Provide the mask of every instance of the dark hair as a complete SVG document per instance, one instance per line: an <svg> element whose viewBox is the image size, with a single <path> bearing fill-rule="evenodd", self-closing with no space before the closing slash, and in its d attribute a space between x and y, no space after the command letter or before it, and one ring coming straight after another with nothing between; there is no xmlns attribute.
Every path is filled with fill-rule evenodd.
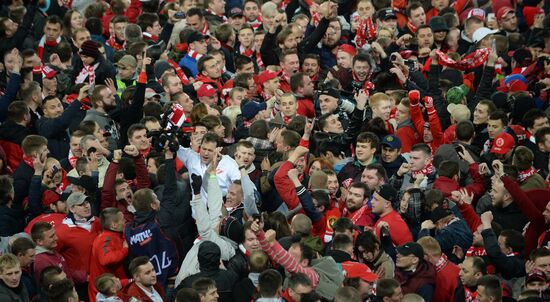
<svg viewBox="0 0 550 302"><path fill-rule="evenodd" d="M200 296L197 292L197 291L192 288L183 288L179 290L178 289L175 300L177 302L200 302Z"/></svg>
<svg viewBox="0 0 550 302"><path fill-rule="evenodd" d="M458 175L459 171L459 166L458 162L454 161L446 160L442 162L441 162L437 170L439 176L443 176L446 177L451 178Z"/></svg>
<svg viewBox="0 0 550 302"><path fill-rule="evenodd" d="M263 139L267 139L268 134L269 132L269 128L268 123L264 120L257 120L252 123L249 129L250 136L256 138Z"/></svg>
<svg viewBox="0 0 550 302"><path fill-rule="evenodd" d="M46 23L53 24L58 24L62 27L60 28L63 29L63 23L60 17L52 14L53 15L49 15L46 19Z"/></svg>
<svg viewBox="0 0 550 302"><path fill-rule="evenodd" d="M284 144L292 148L294 148L298 146L301 138L300 136L297 132L290 130L285 130L281 132L281 135L283 139Z"/></svg>
<svg viewBox="0 0 550 302"><path fill-rule="evenodd" d="M215 32L215 36L219 41L223 43L227 43L231 37L231 35L235 34L234 30L230 24L222 24L216 28Z"/></svg>
<svg viewBox="0 0 550 302"><path fill-rule="evenodd" d="M344 250L350 246L353 246L353 242L349 236L342 234L338 234L333 237L332 244L332 249L335 250Z"/></svg>
<svg viewBox="0 0 550 302"><path fill-rule="evenodd" d="M467 141L471 139L475 134L475 128L473 124L470 120L462 120L456 124L455 133L457 140L462 141Z"/></svg>
<svg viewBox="0 0 550 302"><path fill-rule="evenodd" d="M144 32L146 31L147 27L152 27L155 22L159 21L159 17L157 14L144 12L137 17L136 24L140 26L141 30Z"/></svg>
<svg viewBox="0 0 550 302"><path fill-rule="evenodd" d="M348 231L353 232L355 229L353 222L348 218L346 217L339 217L334 223L332 227L334 232L343 232L341 233Z"/></svg>
<svg viewBox="0 0 550 302"><path fill-rule="evenodd" d="M69 297L74 297L75 291L73 282L69 279L63 279L58 281L57 281L50 285L46 292L49 301L68 301Z"/></svg>
<svg viewBox="0 0 550 302"><path fill-rule="evenodd" d="M312 283L308 276L303 273L295 273L297 274L292 274L288 279L288 285L287 283L288 288L290 288L294 290L296 290L299 285L306 287L308 287L312 286Z"/></svg>
<svg viewBox="0 0 550 302"><path fill-rule="evenodd" d="M135 275L138 271L140 266L142 266L150 262L150 261L149 257L145 256L140 256L135 258L130 262L129 267L129 271L131 276L135 276Z"/></svg>
<svg viewBox="0 0 550 302"><path fill-rule="evenodd" d="M483 258L477 256L470 257L471 260L472 258L472 266L474 270L476 273L479 272L483 274L483 275L487 274L487 265L483 259Z"/></svg>
<svg viewBox="0 0 550 302"><path fill-rule="evenodd" d="M297 50L295 49L286 49L281 52L279 56L279 61L281 62L285 61L286 56L291 55L298 55Z"/></svg>
<svg viewBox="0 0 550 302"><path fill-rule="evenodd" d="M197 68L199 75L204 70L206 62L210 60L215 60L215 58L213 56L209 55L205 55L198 60L197 64Z"/></svg>
<svg viewBox="0 0 550 302"><path fill-rule="evenodd" d="M304 293L300 295L300 301L303 302L317 302L323 300L323 298L317 292L313 291L312 291L308 293Z"/></svg>
<svg viewBox="0 0 550 302"><path fill-rule="evenodd" d="M330 197L328 193L323 190L316 190L311 192L311 198L316 200L319 207L320 206L324 206L325 210L326 209L329 207L330 203Z"/></svg>
<svg viewBox="0 0 550 302"><path fill-rule="evenodd" d="M209 142L213 142L217 144L218 144L219 138L219 136L217 134L209 132L210 133L206 133L203 138L201 144L203 144Z"/></svg>
<svg viewBox="0 0 550 302"><path fill-rule="evenodd" d="M282 285L282 278L281 274L277 271L273 269L267 269L260 274L258 279L259 285L258 283L258 288L261 298L272 298L277 296L278 292Z"/></svg>
<svg viewBox="0 0 550 302"><path fill-rule="evenodd" d="M11 246L11 251L14 255L18 256L18 254L25 254L29 249L33 249L37 246L36 245L31 239L25 237L22 237L15 239Z"/></svg>
<svg viewBox="0 0 550 302"><path fill-rule="evenodd" d="M318 154L326 156L327 152L331 152L334 156L338 157L340 156L344 156L344 151L343 153L342 149L339 144L335 144L327 141L328 142L323 142L319 145L318 150Z"/></svg>
<svg viewBox="0 0 550 302"><path fill-rule="evenodd" d="M357 143L369 143L371 147L371 148L378 149L379 143L379 139L377 135L371 132L363 132L359 134L357 138Z"/></svg>
<svg viewBox="0 0 550 302"><path fill-rule="evenodd" d="M136 124L132 124L127 131L127 137L130 138L131 138L136 131L145 130L147 130L145 126L143 124L137 123Z"/></svg>
<svg viewBox="0 0 550 302"><path fill-rule="evenodd" d="M508 124L508 119L507 115L504 111L500 110L499 110L492 112L489 116L489 120L500 120L503 126L506 127Z"/></svg>
<svg viewBox="0 0 550 302"><path fill-rule="evenodd" d="M394 293L396 289L396 288L401 287L400 286L399 282L394 279L379 279L376 284L376 295L377 297L382 299L385 297L391 297Z"/></svg>
<svg viewBox="0 0 550 302"><path fill-rule="evenodd" d="M525 244L525 239L522 234L518 231L513 229L506 229L501 232L500 235L501 236L505 237L505 246L512 249L514 253L518 253L521 255L523 252Z"/></svg>
<svg viewBox="0 0 550 302"><path fill-rule="evenodd" d="M499 279L496 276L492 275L484 275L477 280L477 286L483 286L485 289L485 295L495 298L495 301L502 301L502 286Z"/></svg>
<svg viewBox="0 0 550 302"><path fill-rule="evenodd" d="M51 230L53 227L50 223L46 222L37 222L32 226L31 231L31 236L33 240L33 241L42 240L44 239L44 232Z"/></svg>
<svg viewBox="0 0 550 302"><path fill-rule="evenodd" d="M249 79L253 78L254 75L251 73L238 73L234 78L234 87L240 87L248 89L250 88L248 83ZM241 109L243 105L244 107L244 102L241 103Z"/></svg>
<svg viewBox="0 0 550 302"><path fill-rule="evenodd" d="M194 16L198 16L201 20L204 16L202 9L198 7L193 7L189 9L186 14L188 18L189 17Z"/></svg>
<svg viewBox="0 0 550 302"><path fill-rule="evenodd" d="M376 170L376 176L385 180L386 181L388 180L387 173L386 169L379 163L372 163L368 165L367 165L364 170Z"/></svg>
<svg viewBox="0 0 550 302"><path fill-rule="evenodd" d="M40 286L44 289L48 289L53 282L55 282L55 277L56 277L63 272L62 268L56 265L50 265L52 266L48 266L41 271L39 276Z"/></svg>
<svg viewBox="0 0 550 302"><path fill-rule="evenodd" d="M103 229L109 230L111 225L121 211L117 208L111 207L110 208L106 208L101 211L100 216L101 226L102 224Z"/></svg>
<svg viewBox="0 0 550 302"><path fill-rule="evenodd" d="M252 60L250 57L239 54L237 54L234 59L234 63L236 70L239 70L243 68L245 64L246 65L254 62Z"/></svg>
<svg viewBox="0 0 550 302"><path fill-rule="evenodd" d="M19 122L23 120L28 113L29 115L29 109L26 103L22 101L16 101L11 103L8 107L8 118L13 121L15 122ZM4 165L6 164L5 162Z"/></svg>
<svg viewBox="0 0 550 302"><path fill-rule="evenodd" d="M299 88L304 86L304 78L305 74L301 72L297 72L290 77L290 84L292 92L294 92Z"/></svg>
<svg viewBox="0 0 550 302"><path fill-rule="evenodd" d="M351 184L350 189L353 188L358 188L363 190L363 197L366 198L370 195L370 190L366 184L361 182L355 182Z"/></svg>
<svg viewBox="0 0 550 302"><path fill-rule="evenodd" d="M529 258L531 261L535 261L537 259L542 257L546 257L550 256L550 249L549 249L545 247L540 247L542 248L538 248L532 251L529 257Z"/></svg>
<svg viewBox="0 0 550 302"><path fill-rule="evenodd" d="M534 124L537 119L546 118L547 118L547 115L541 110L537 108L533 108L526 112L523 117L523 120L522 124L526 129L533 128Z"/></svg>
<svg viewBox="0 0 550 302"><path fill-rule="evenodd" d="M143 105L143 113L145 117L150 116L160 119L162 114L163 114L162 106L159 103L155 102L147 102L147 103Z"/></svg>
<svg viewBox="0 0 550 302"><path fill-rule="evenodd" d="M539 129L535 134L535 139L538 145L539 144L544 144L545 142L545 137L546 135L550 135L550 127L546 127Z"/></svg>
<svg viewBox="0 0 550 302"><path fill-rule="evenodd" d="M513 158L513 163L517 168L519 171L523 171L529 169L533 165L534 155L532 151L528 148L524 146L519 146L515 148Z"/></svg>
<svg viewBox="0 0 550 302"><path fill-rule="evenodd" d="M213 279L209 278L200 278L195 280L192 284L192 288L200 295L205 295L210 288L215 287L216 287L216 283Z"/></svg>
<svg viewBox="0 0 550 302"><path fill-rule="evenodd" d="M333 113L325 113L320 116L318 120L319 128L322 132L327 125L327 121L329 117L330 117L335 114ZM335 145L337 144L332 144Z"/></svg>
<svg viewBox="0 0 550 302"><path fill-rule="evenodd" d="M419 8L423 8L422 4L419 2L415 1L410 3L409 4L406 8L406 15L407 17L411 17L411 12Z"/></svg>
<svg viewBox="0 0 550 302"><path fill-rule="evenodd" d="M354 252L356 256L358 259L362 258L362 254L359 250L359 247L363 247L364 251L374 253L381 249L381 245L380 241L376 235L371 232L364 232L360 234L359 234L355 240L354 248Z"/></svg>
<svg viewBox="0 0 550 302"><path fill-rule="evenodd" d="M311 59L316 60L319 65L320 63L320 56L317 54L313 53L309 53L304 56L304 62L307 59Z"/></svg>
<svg viewBox="0 0 550 302"><path fill-rule="evenodd" d="M431 150L430 146L424 143L419 143L414 145L413 145L411 149L411 153L413 151L420 151L424 153L429 156L432 154L432 150Z"/></svg>
<svg viewBox="0 0 550 302"><path fill-rule="evenodd" d="M352 65L353 66L354 66L356 62L367 62L369 65L370 66L372 59L371 61L371 57L368 53L360 52L353 58Z"/></svg>

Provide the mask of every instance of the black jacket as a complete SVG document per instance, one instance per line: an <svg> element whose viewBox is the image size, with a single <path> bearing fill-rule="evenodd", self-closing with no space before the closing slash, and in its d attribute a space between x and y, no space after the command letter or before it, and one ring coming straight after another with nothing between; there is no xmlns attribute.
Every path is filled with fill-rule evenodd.
<svg viewBox="0 0 550 302"><path fill-rule="evenodd" d="M15 234L23 231L24 226L24 222L21 218L23 215L23 209L13 208L8 207L5 205L0 205L0 236L5 237L11 236Z"/></svg>
<svg viewBox="0 0 550 302"><path fill-rule="evenodd" d="M105 80L109 78L114 80L116 75L116 70L110 61L104 59L104 58L101 54L92 65L99 63L99 64L95 71L95 85L105 84ZM76 79L82 70L83 66L84 66L82 60L78 57L77 57L71 78L71 82L74 83Z"/></svg>
<svg viewBox="0 0 550 302"><path fill-rule="evenodd" d="M28 302L29 300L28 292L21 282L17 288L10 288L4 283L5 282L0 280L0 301L21 302Z"/></svg>
<svg viewBox="0 0 550 302"><path fill-rule="evenodd" d="M515 202L513 202L506 207L502 208L493 208L492 210L494 217L494 221L500 224L503 230L510 229L516 230L521 233L526 225L529 221L523 214L518 206Z"/></svg>
<svg viewBox="0 0 550 302"><path fill-rule="evenodd" d="M231 270L238 274L238 277L239 280L247 277L249 273L248 263L248 259L246 255L239 249L237 249L235 254L228 262L226 266L227 270Z"/></svg>
<svg viewBox="0 0 550 302"><path fill-rule="evenodd" d="M219 268L221 253L219 246L210 241L204 241L199 247L198 259L200 271L199 273L189 276L183 280L176 290L183 288L191 288L194 281L200 278L204 278L204 277L213 279L216 283L217 289L221 302L232 302L232 292L235 285L238 280L237 274L231 270L224 270Z"/></svg>
<svg viewBox="0 0 550 302"><path fill-rule="evenodd" d="M29 189L32 177L34 174L34 168L29 166L25 163L22 160L13 174L13 180L14 178L13 185L15 194L14 199L13 208L17 208L22 209L23 200L28 196ZM23 220L23 214L20 219Z"/></svg>
<svg viewBox="0 0 550 302"><path fill-rule="evenodd" d="M20 125L9 119L0 125L0 140L11 142L16 144L21 145L23 139L27 136L33 134L30 128Z"/></svg>
<svg viewBox="0 0 550 302"><path fill-rule="evenodd" d="M51 155L55 158L59 160L67 156L69 149L70 138L67 129L75 116L77 116L81 110L82 105L79 100L76 100L66 108L61 116L56 118L47 118L43 117L37 121L37 128L38 134L43 136L48 139L48 148Z"/></svg>
<svg viewBox="0 0 550 302"><path fill-rule="evenodd" d="M521 257L516 255L508 256L502 253L500 249L496 235L492 229L487 229L480 232L483 238L484 244L485 249L487 253L487 259L495 266L496 270L504 279L509 280L513 278L525 276L525 261Z"/></svg>

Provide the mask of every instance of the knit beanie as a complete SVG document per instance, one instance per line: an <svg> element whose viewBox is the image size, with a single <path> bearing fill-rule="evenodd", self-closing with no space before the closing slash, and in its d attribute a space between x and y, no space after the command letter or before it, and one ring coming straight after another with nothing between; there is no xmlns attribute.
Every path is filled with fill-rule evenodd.
<svg viewBox="0 0 550 302"><path fill-rule="evenodd" d="M447 103L448 104L460 104L462 101L464 97L466 97L469 91L468 87L466 85L462 84L463 85L453 87L448 90L446 95Z"/></svg>
<svg viewBox="0 0 550 302"><path fill-rule="evenodd" d="M79 53L83 55L96 59L98 58L100 54L99 49L99 45L95 42L91 40L87 40L82 44L81 49Z"/></svg>

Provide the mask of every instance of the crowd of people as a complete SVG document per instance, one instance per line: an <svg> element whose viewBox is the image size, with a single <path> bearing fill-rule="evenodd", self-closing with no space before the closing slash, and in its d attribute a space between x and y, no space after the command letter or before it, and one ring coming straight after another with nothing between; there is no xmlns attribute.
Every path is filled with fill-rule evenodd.
<svg viewBox="0 0 550 302"><path fill-rule="evenodd" d="M4 0L0 7L0 301L263 302L369 301L392 302L453 302L550 301L550 2L538 0L375 0L92 0Z"/></svg>

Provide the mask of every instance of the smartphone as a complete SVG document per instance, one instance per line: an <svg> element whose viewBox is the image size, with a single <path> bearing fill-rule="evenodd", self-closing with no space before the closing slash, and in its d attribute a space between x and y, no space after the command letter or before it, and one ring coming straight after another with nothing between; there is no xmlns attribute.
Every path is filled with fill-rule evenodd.
<svg viewBox="0 0 550 302"><path fill-rule="evenodd" d="M492 42L492 50L493 48L496 52L497 47L496 49L496 39L493 39Z"/></svg>
<svg viewBox="0 0 550 302"><path fill-rule="evenodd" d="M461 154L459 153L463 152L463 150L461 146L459 145L458 145L454 147L456 152L458 153L456 154Z"/></svg>
<svg viewBox="0 0 550 302"><path fill-rule="evenodd" d="M56 175L59 171L59 168L58 167L54 165L52 168L52 176Z"/></svg>

